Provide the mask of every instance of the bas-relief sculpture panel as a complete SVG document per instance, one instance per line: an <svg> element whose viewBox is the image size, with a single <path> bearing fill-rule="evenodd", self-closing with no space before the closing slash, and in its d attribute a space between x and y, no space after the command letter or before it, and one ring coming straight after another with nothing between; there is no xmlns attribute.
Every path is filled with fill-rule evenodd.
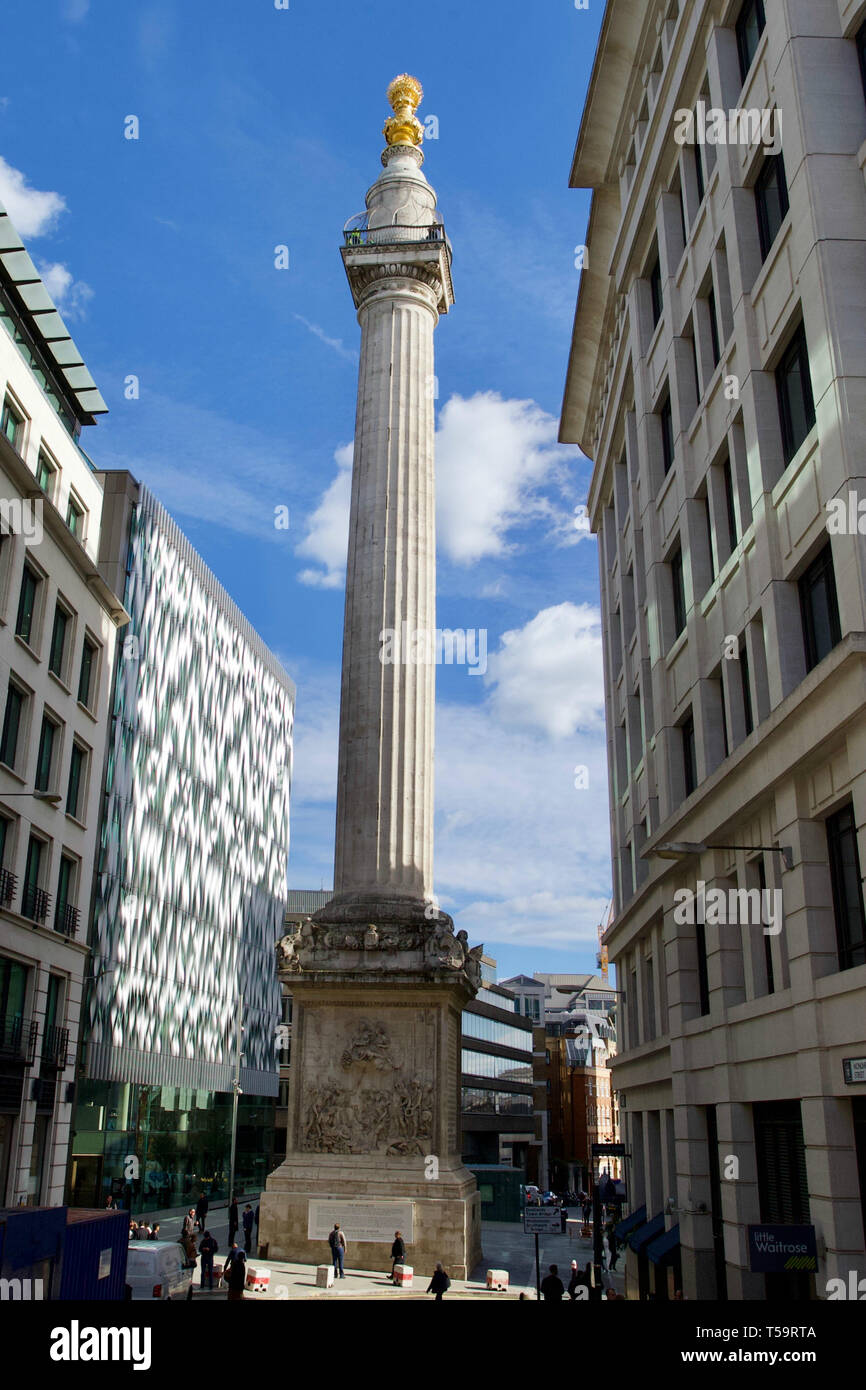
<svg viewBox="0 0 866 1390"><path fill-rule="evenodd" d="M435 1016L432 1010L380 1009L374 1016L346 1021L343 1010L307 1008L304 1018L304 1084L299 1137L302 1150L329 1153L383 1153L387 1155L429 1154L433 1144L436 1040Z"/></svg>

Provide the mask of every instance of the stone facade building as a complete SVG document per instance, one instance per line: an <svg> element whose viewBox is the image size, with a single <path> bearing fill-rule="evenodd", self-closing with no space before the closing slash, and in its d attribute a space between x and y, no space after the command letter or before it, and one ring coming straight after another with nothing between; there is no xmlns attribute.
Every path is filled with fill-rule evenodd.
<svg viewBox="0 0 866 1390"><path fill-rule="evenodd" d="M80 1008L87 974L87 921L100 811L102 761L117 629L127 619L121 601L97 569L105 499L91 462L80 446L80 432L107 408L9 217L0 204L0 585L0 1122L0 1206L51 1205L63 1201Z"/></svg>
<svg viewBox="0 0 866 1390"><path fill-rule="evenodd" d="M826 1297L827 1280L863 1268L866 1175L866 986L862 866L866 860L866 550L856 508L866 504L862 439L866 414L866 62L866 4L859 0L651 0L608 4L571 172L571 185L594 190L562 415L561 439L578 443L595 464L587 507L599 544L615 905L606 940L624 997L615 1077L630 1155L630 1205L644 1216L630 1230L631 1287L666 1294L665 1266L678 1237L687 1299ZM813 1226L818 1249L814 1272L752 1272L747 1227L760 1222Z"/></svg>

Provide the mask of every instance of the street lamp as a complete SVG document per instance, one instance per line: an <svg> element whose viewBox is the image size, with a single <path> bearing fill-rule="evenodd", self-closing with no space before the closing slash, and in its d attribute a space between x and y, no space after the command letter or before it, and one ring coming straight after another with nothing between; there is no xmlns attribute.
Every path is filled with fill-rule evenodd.
<svg viewBox="0 0 866 1390"><path fill-rule="evenodd" d="M729 845L698 842L674 842L661 843L649 851L649 855L668 860L679 860L703 853L708 850L720 850L777 853L781 855L785 869L789 871L793 868L793 849L789 846L771 845Z"/></svg>
<svg viewBox="0 0 866 1390"><path fill-rule="evenodd" d="M237 1131L238 1109L238 1100L243 1093L240 1083L240 1075L242 1055L243 1015L243 994L239 994L237 1022L234 1076L232 1080L232 1086L233 1098L230 1159L229 1205L234 1195Z"/></svg>
<svg viewBox="0 0 866 1390"><path fill-rule="evenodd" d="M42 801L55 807L61 803L63 798L61 794L33 790L35 791L11 792L0 792L0 799L10 799L14 797L31 797L37 800Z"/></svg>

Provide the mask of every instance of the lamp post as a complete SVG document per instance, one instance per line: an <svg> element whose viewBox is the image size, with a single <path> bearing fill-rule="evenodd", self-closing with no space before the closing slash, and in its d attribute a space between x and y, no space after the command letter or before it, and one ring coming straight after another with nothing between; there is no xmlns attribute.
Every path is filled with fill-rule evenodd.
<svg viewBox="0 0 866 1390"><path fill-rule="evenodd" d="M243 1016L243 995L239 993L238 1002L235 1058L234 1075L232 1081L232 1089L233 1095L229 1187L229 1205L234 1195L237 1131L238 1097L243 1093L240 1084L240 1073L242 1054Z"/></svg>
<svg viewBox="0 0 866 1390"><path fill-rule="evenodd" d="M793 868L793 850L791 846L770 845L730 845L699 842L672 842L660 843L641 857L651 856L669 860L679 860L703 853L708 850L720 850L777 853L781 855L785 869L789 871Z"/></svg>

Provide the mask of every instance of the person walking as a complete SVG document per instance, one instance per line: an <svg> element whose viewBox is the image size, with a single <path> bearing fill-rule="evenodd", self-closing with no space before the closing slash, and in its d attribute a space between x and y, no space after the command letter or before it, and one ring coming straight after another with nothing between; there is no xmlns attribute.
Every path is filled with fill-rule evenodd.
<svg viewBox="0 0 866 1390"><path fill-rule="evenodd" d="M583 1216L585 1224L589 1224L592 1214L592 1202L590 1198L586 1197L583 1203Z"/></svg>
<svg viewBox="0 0 866 1390"><path fill-rule="evenodd" d="M426 1293L433 1293L435 1297L434 1301L442 1301L444 1294L450 1286L450 1279L441 1262L438 1261Z"/></svg>
<svg viewBox="0 0 866 1390"><path fill-rule="evenodd" d="M149 1237L150 1240L160 1240L160 1222L155 1222L151 1229Z"/></svg>
<svg viewBox="0 0 866 1390"><path fill-rule="evenodd" d="M555 1263L549 1267L549 1273L541 1283L542 1298L546 1301L561 1301L565 1294L565 1290L562 1282L558 1275L558 1267Z"/></svg>
<svg viewBox="0 0 866 1390"><path fill-rule="evenodd" d="M200 1230L204 1231L209 1205L208 1199L204 1192L200 1192L195 1209L196 1223Z"/></svg>
<svg viewBox="0 0 866 1390"><path fill-rule="evenodd" d="M608 1241L610 1254L608 1268L612 1271L616 1269L617 1261L619 1257L620 1245L613 1224L611 1224L608 1231Z"/></svg>
<svg viewBox="0 0 866 1390"><path fill-rule="evenodd" d="M395 1268L398 1263L402 1265L405 1261L405 1243L399 1230L395 1231L395 1238L392 1244L391 1253L392 1262L391 1277L392 1282L396 1282L395 1275Z"/></svg>
<svg viewBox="0 0 866 1390"><path fill-rule="evenodd" d="M229 1228L228 1235L229 1244L233 1242L239 1227L238 1202L236 1196L233 1195L229 1206L228 1223Z"/></svg>
<svg viewBox="0 0 866 1390"><path fill-rule="evenodd" d="M205 1230L199 1246L201 1258L201 1289L205 1288L207 1282L208 1289L213 1291L214 1257L218 1249L217 1243L209 1231Z"/></svg>
<svg viewBox="0 0 866 1390"><path fill-rule="evenodd" d="M183 1221L182 1234L184 1238L194 1237L196 1228L196 1217L195 1208L191 1207Z"/></svg>
<svg viewBox="0 0 866 1390"><path fill-rule="evenodd" d="M331 1250L335 1277L344 1278L344 1261L347 1245L345 1237L340 1227L336 1222L327 1239Z"/></svg>
<svg viewBox="0 0 866 1390"><path fill-rule="evenodd" d="M243 1250L237 1249L230 1262L227 1261L227 1274L224 1268L224 1273L228 1286L228 1292L227 1297L228 1301L242 1301L247 1274L246 1265L246 1256Z"/></svg>
<svg viewBox="0 0 866 1390"><path fill-rule="evenodd" d="M244 1236L244 1246L246 1253L251 1253L252 1247L254 1215L251 1205L247 1202L242 1216L242 1220Z"/></svg>
<svg viewBox="0 0 866 1390"><path fill-rule="evenodd" d="M572 1301L576 1301L578 1297L577 1291L581 1284L580 1271L576 1260L572 1260L571 1265L571 1272L567 1288L568 1296Z"/></svg>

